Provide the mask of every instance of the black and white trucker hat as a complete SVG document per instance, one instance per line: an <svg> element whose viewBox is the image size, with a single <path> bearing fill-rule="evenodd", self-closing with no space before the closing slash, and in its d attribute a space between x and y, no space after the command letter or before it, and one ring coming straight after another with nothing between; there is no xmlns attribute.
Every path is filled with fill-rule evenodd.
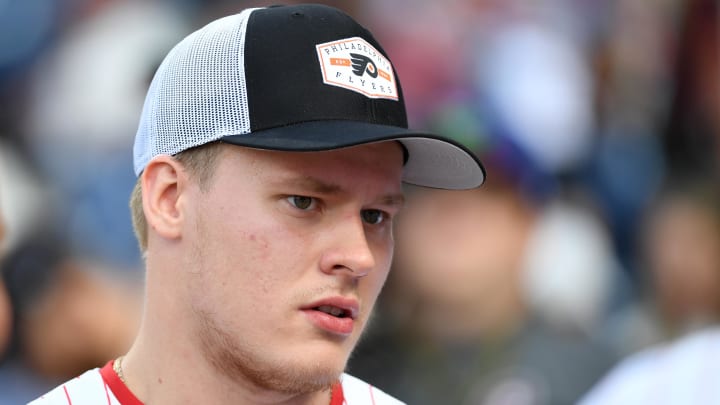
<svg viewBox="0 0 720 405"><path fill-rule="evenodd" d="M468 150L452 140L408 129L403 95L394 67L373 35L342 11L318 4L249 9L214 21L185 38L170 51L154 76L145 101L134 146L134 169L138 177L151 159L160 154L174 155L184 150L218 140L247 147L289 151L315 151L328 150L387 140L398 140L407 151L403 180L407 183L435 188L458 189L475 188L483 183L485 175L481 162Z"/></svg>

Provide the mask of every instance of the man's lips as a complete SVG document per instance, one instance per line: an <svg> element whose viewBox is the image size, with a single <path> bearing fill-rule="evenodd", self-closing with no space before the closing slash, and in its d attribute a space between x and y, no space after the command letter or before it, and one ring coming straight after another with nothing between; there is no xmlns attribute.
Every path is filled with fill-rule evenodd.
<svg viewBox="0 0 720 405"><path fill-rule="evenodd" d="M321 299L301 308L301 310L315 326L330 333L342 335L350 335L353 330L355 321L359 312L359 305L356 299L338 296Z"/></svg>

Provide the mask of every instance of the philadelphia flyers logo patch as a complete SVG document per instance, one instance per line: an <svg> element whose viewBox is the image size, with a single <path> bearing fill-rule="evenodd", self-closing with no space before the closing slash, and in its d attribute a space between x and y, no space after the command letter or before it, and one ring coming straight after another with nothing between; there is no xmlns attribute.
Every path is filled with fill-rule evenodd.
<svg viewBox="0 0 720 405"><path fill-rule="evenodd" d="M365 40L359 37L355 37L316 45L320 65L324 83L360 93L370 98L383 98L397 101L398 97L396 81L391 62Z"/></svg>

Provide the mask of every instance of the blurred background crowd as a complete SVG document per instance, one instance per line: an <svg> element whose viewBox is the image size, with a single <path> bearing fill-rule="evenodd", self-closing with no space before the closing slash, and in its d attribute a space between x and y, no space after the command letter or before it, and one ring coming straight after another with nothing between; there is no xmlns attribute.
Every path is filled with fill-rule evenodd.
<svg viewBox="0 0 720 405"><path fill-rule="evenodd" d="M476 151L487 165L488 181L480 190L453 192L408 188L409 201L396 226L396 261L371 327L351 361L349 371L412 404L570 404L578 400L621 359L642 349L718 324L720 312L720 8L715 0L367 0L322 2L343 9L375 33L396 66L405 93L411 127L431 130L457 139ZM65 380L122 353L133 339L142 299L142 264L131 228L127 203L134 181L131 150L144 95L156 67L175 42L211 20L266 1L0 0L0 209L4 223L0 288L0 404L21 404Z"/></svg>

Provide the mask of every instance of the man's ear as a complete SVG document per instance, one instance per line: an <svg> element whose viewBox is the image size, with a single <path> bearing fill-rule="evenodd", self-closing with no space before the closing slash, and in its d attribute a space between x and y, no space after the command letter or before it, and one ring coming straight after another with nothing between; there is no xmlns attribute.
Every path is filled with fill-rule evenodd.
<svg viewBox="0 0 720 405"><path fill-rule="evenodd" d="M151 229L162 238L171 240L180 238L183 219L183 214L181 204L181 196L187 185L187 176L182 166L178 161L167 155L159 155L148 163L141 176L142 198L143 208L149 231Z"/></svg>

